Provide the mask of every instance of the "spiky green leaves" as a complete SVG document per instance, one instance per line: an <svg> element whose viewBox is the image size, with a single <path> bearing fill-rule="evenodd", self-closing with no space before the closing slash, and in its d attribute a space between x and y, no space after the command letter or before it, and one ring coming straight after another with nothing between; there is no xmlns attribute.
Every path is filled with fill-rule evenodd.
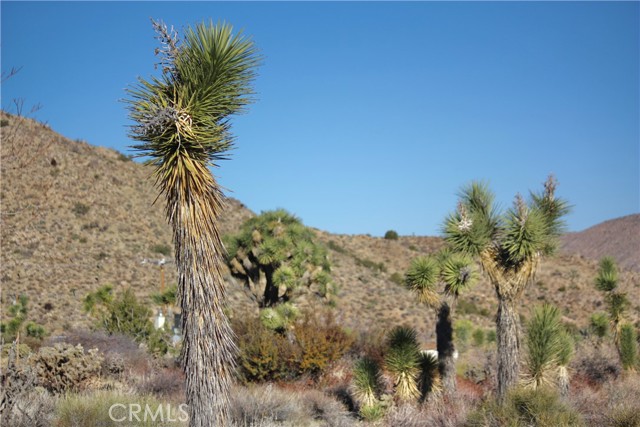
<svg viewBox="0 0 640 427"><path fill-rule="evenodd" d="M408 288L416 293L420 302L424 303L431 307L437 307L440 303L439 287L442 286L444 294L456 297L465 289L474 284L478 277L473 261L466 255L443 250L433 256L419 257L413 260L405 276L405 282Z"/></svg>
<svg viewBox="0 0 640 427"><path fill-rule="evenodd" d="M370 407L375 405L378 400L378 396L381 388L382 377L380 369L376 362L369 358L365 357L356 362L353 371L353 392L356 399L362 407Z"/></svg>
<svg viewBox="0 0 640 427"><path fill-rule="evenodd" d="M232 272L235 276L244 279L249 287L254 286L263 278L267 287L275 287L278 291L268 292L269 297L265 297L265 292L259 289L256 296L259 300L263 298L271 298L260 301L262 306L269 306L278 303L280 299L285 300L292 299L294 291L310 288L322 297L329 297L335 290L330 273L330 265L326 248L317 242L313 231L302 224L298 218L283 209L264 212L246 221L239 232L234 235L225 236L225 243Z"/></svg>
<svg viewBox="0 0 640 427"><path fill-rule="evenodd" d="M231 26L225 23L210 24L202 23L186 30L184 40L180 41L161 24L154 25L164 43L163 56L163 75L159 78L153 77L149 80L140 79L137 86L129 89L129 116L136 124L131 129L130 136L143 143L135 146L144 155L150 156L154 165L158 167L165 165L172 169L181 163L181 159L187 158L194 162L207 163L220 158L231 148L232 138L229 132L228 116L241 112L246 105L251 102L251 83L260 60L254 43L240 33L234 34Z"/></svg>
<svg viewBox="0 0 640 427"><path fill-rule="evenodd" d="M608 292L612 291L617 287L618 279L618 270L617 265L615 261L612 257L603 257L600 261L598 272L595 281L595 285L598 290L604 292Z"/></svg>
<svg viewBox="0 0 640 427"><path fill-rule="evenodd" d="M528 204L518 194L512 208L500 214L493 208L493 195L486 184L474 182L460 191L457 210L446 218L443 229L446 240L454 251L475 256L490 248L494 248L499 257L499 263L510 269L540 254L550 255L557 246L557 238L563 229L562 217L568 213L569 207L565 201L555 196L556 181L551 175L545 184L545 189L541 194L531 193L531 199Z"/></svg>
<svg viewBox="0 0 640 427"><path fill-rule="evenodd" d="M498 218L495 213L493 206L494 195L485 183L473 182L460 191L457 210L446 218L444 226L445 239L454 251L469 255L476 256L490 244L498 226Z"/></svg>
<svg viewBox="0 0 640 427"><path fill-rule="evenodd" d="M420 395L417 385L417 381L420 370L420 349L417 340L417 335L415 330L409 327L400 326L393 329L390 333L388 339L388 349L385 358L385 365L394 378L396 389L396 394L400 400L408 400L417 399Z"/></svg>
<svg viewBox="0 0 640 427"><path fill-rule="evenodd" d="M531 259L547 245L548 234L547 233L547 222L542 212L535 208L531 208L526 205L521 197L517 195L513 208L507 211L505 216L502 244L503 252L507 255L505 261L510 264L518 265L527 259Z"/></svg>
<svg viewBox="0 0 640 427"><path fill-rule="evenodd" d="M599 312L591 315L589 323L589 330L599 338L603 338L607 335L609 326L609 321L606 313Z"/></svg>
<svg viewBox="0 0 640 427"><path fill-rule="evenodd" d="M411 290L415 292L418 297L419 301L432 307L436 307L440 299L438 294L437 287L440 281L440 269L437 261L432 257L418 257L412 261L409 269L406 274L405 283Z"/></svg>
<svg viewBox="0 0 640 427"><path fill-rule="evenodd" d="M440 275L445 286L444 290L446 294L452 295L457 298L462 291L470 287L477 281L478 277L477 271L471 258L465 255L457 253L452 253L442 260L440 266Z"/></svg>
<svg viewBox="0 0 640 427"><path fill-rule="evenodd" d="M546 238L542 249L543 255L551 255L557 250L557 238L565 231L565 223L563 218L570 212L570 206L566 201L556 196L555 192L558 184L556 178L550 174L544 185L544 190L540 193L531 193L532 206L541 213L545 222L546 234Z"/></svg>
<svg viewBox="0 0 640 427"><path fill-rule="evenodd" d="M638 366L638 353L637 332L635 327L629 323L625 323L621 325L620 332L620 342L619 347L620 357L622 365L625 370L634 372Z"/></svg>
<svg viewBox="0 0 640 427"><path fill-rule="evenodd" d="M545 385L551 385L556 381L557 377L554 373L558 367L565 369L560 369L561 374L565 372L574 352L573 340L563 327L558 308L547 303L534 309L533 316L527 326L526 344L527 348L526 362L528 373L529 384L535 388Z"/></svg>

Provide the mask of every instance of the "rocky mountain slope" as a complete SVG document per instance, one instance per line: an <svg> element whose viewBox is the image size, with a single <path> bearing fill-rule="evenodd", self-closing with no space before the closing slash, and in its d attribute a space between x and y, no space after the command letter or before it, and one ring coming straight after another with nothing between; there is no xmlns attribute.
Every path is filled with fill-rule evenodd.
<svg viewBox="0 0 640 427"><path fill-rule="evenodd" d="M605 256L613 256L623 268L640 272L640 214L635 214L603 222L580 232L566 234L562 240L562 251L567 254L580 255L590 259L599 259Z"/></svg>
<svg viewBox="0 0 640 427"><path fill-rule="evenodd" d="M164 219L162 200L155 201L157 195L150 169L111 149L92 146L83 141L67 139L38 122L3 114L0 193L1 231L0 278L2 319L13 296L24 294L30 299L30 318L45 325L53 333L68 329L88 326L91 321L82 310L82 300L86 294L105 284L111 284L117 289L130 287L145 300L160 288L160 268L152 261L172 259L171 233ZM443 243L438 237L402 237L392 240L362 235L334 235L316 229L317 237L329 247L333 265L333 277L340 287L335 310L338 319L347 327L357 330L387 329L399 323L416 326L424 343L433 343L435 313L416 302L412 294L399 283L413 257L436 251ZM523 303L525 316L533 303L545 300L561 305L566 321L582 327L589 317L602 303L592 284L597 265L588 252L578 256L570 244L576 235L565 238L565 254L543 262L536 283L528 288ZM493 290L485 280L462 297L457 307L457 315L484 327L492 327L497 305ZM230 199L220 225L223 234L237 230L242 222L254 214L237 200ZM258 310L241 286L227 274L231 316ZM629 271L623 274L623 287L632 295L640 295L640 273ZM610 242L626 242L629 237L624 227L611 227ZM167 284L175 283L176 275L173 263L164 267ZM622 250L620 260L637 264L638 253L629 256ZM634 318L638 317L638 300L633 298ZM587 233L579 248L590 248ZM625 247L631 248L638 239L637 235Z"/></svg>

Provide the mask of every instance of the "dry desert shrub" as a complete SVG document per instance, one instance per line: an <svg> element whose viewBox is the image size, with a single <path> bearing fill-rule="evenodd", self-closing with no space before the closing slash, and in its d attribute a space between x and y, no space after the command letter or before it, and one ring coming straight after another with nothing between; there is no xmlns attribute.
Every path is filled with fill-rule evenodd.
<svg viewBox="0 0 640 427"><path fill-rule="evenodd" d="M101 391L92 393L68 394L60 399L56 407L56 421L53 425L60 427L79 427L92 426L109 427L136 426L155 427L165 425L175 427L187 427L184 414L179 412L179 406L175 404L169 404L147 395L129 395L116 392L109 392Z"/></svg>
<svg viewBox="0 0 640 427"><path fill-rule="evenodd" d="M143 377L136 385L137 393L143 395L152 395L176 401L180 401L184 400L185 384L185 380L183 372L178 367L172 368L161 368L156 370L149 375Z"/></svg>
<svg viewBox="0 0 640 427"><path fill-rule="evenodd" d="M79 390L84 386L86 381L98 375L101 369L103 358L96 348L86 352L81 345L74 346L69 344L59 343L51 347L42 347L39 352L31 357L29 361L35 372L38 384L53 393L62 393L71 390Z"/></svg>
<svg viewBox="0 0 640 427"><path fill-rule="evenodd" d="M592 427L640 427L640 403L637 398L640 388L640 378L636 373L615 379L610 379L600 386L593 387L583 383L574 389L569 398L570 402L582 415L587 426Z"/></svg>
<svg viewBox="0 0 640 427"><path fill-rule="evenodd" d="M586 382L591 386L600 386L609 381L614 380L620 376L621 370L619 363L617 354L611 345L593 345L593 343L586 341L580 346L576 352L576 356L571 366L575 377Z"/></svg>
<svg viewBox="0 0 640 427"><path fill-rule="evenodd" d="M102 375L111 376L119 376L123 373L127 373L130 376L141 376L148 375L151 371L153 363L152 360L144 350L130 337L120 334L109 334L103 331L75 330L64 335L48 340L48 346L58 342L64 342L74 345L80 345L85 348L96 348L104 357Z"/></svg>
<svg viewBox="0 0 640 427"><path fill-rule="evenodd" d="M29 392L18 397L10 410L3 411L0 417L0 425L4 426L19 427L48 427L53 425L56 400L56 398L45 390L41 389L31 389Z"/></svg>
<svg viewBox="0 0 640 427"><path fill-rule="evenodd" d="M239 427L268 426L295 427L308 426L345 427L351 425L352 419L342 404L321 392L314 390L284 390L272 384L265 385L252 385L248 387L236 387L233 392L231 401L233 425Z"/></svg>

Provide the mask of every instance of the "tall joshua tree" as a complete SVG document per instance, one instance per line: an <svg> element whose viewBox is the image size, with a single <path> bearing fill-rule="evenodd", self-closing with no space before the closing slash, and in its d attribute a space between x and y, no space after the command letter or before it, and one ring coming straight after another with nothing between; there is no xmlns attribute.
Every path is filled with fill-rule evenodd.
<svg viewBox="0 0 640 427"><path fill-rule="evenodd" d="M454 355L455 350L453 338L453 330L451 317L453 308L461 291L473 284L478 277L473 267L473 261L466 255L451 252L445 249L434 256L416 258L412 262L406 276L406 285L417 294L420 301L430 307L436 309L437 313L436 333L437 337L438 368L445 394L453 394L456 389L456 373Z"/></svg>
<svg viewBox="0 0 640 427"><path fill-rule="evenodd" d="M557 239L563 228L562 218L569 210L568 203L555 196L557 181L550 175L541 193L531 193L531 199L528 204L520 195L516 196L513 207L503 212L498 212L493 205L494 196L487 185L474 182L461 190L457 211L446 217L444 228L445 239L454 250L477 258L495 289L499 304L496 318L498 357L498 396L502 400L510 388L516 384L519 378L520 348L520 326L516 306L524 290L534 277L542 257L552 255L557 247Z"/></svg>
<svg viewBox="0 0 640 427"><path fill-rule="evenodd" d="M147 80L139 79L138 84L128 90L129 117L137 124L131 128L130 136L141 143L133 147L149 158L148 163L153 166L156 184L166 202L165 213L173 232L178 280L177 297L183 314L181 362L186 375L186 390L191 426L228 425L229 391L232 379L236 349L232 331L225 313L225 290L220 268L224 263L224 250L218 230L217 222L224 205L224 197L210 169L233 145L228 116L242 111L251 100L251 85L259 59L253 42L240 34L233 34L232 27L226 24L203 23L186 30L184 39L180 41L175 31L160 22L152 22L162 46L155 52L161 56L162 76Z"/></svg>

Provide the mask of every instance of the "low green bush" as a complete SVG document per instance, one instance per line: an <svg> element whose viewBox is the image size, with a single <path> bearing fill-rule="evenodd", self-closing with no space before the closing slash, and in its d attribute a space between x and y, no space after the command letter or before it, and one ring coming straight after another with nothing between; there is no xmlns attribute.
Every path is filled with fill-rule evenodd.
<svg viewBox="0 0 640 427"><path fill-rule="evenodd" d="M536 390L521 388L509 393L504 404L500 405L498 401L494 399L487 400L469 415L466 425L470 427L527 427L531 426L542 427L576 427L583 426L584 422L576 411L561 400L558 394L554 391L542 387Z"/></svg>
<svg viewBox="0 0 640 427"><path fill-rule="evenodd" d="M390 240L397 240L399 237L398 233L394 230L389 230L385 233L384 237L385 239Z"/></svg>

